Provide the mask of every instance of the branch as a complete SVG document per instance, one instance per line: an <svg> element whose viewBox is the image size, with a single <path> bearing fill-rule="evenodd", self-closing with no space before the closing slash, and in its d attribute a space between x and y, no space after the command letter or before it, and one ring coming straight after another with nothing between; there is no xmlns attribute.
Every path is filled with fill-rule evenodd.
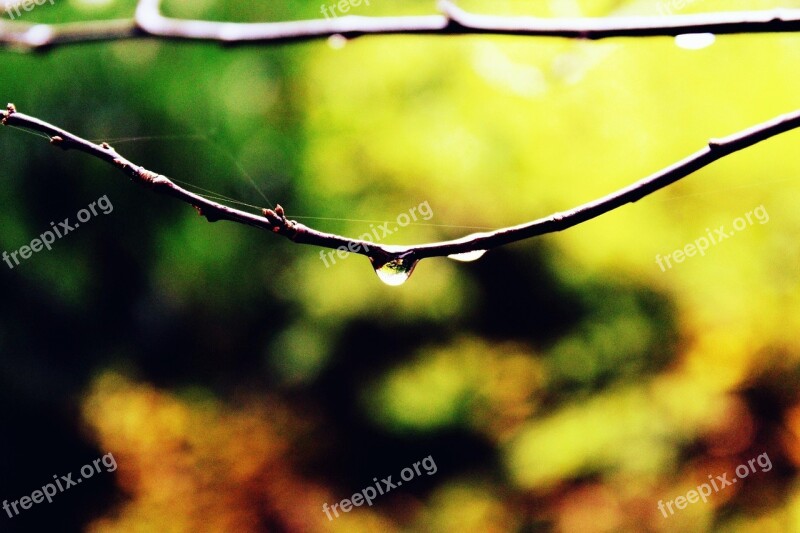
<svg viewBox="0 0 800 533"><path fill-rule="evenodd" d="M366 35L424 34L433 35L456 35L479 34L554 37L592 40L617 37L675 36L688 33L708 33L723 34L793 32L800 30L800 9L781 9L758 11L724 12L690 15L585 18L558 18L512 17L469 13L457 7L452 0L438 0L440 14L423 16L373 17L351 16L296 21L249 23L221 22L168 18L162 15L160 9L161 0L139 0L133 18L129 19L48 25L0 21L0 44L21 49L42 49L64 44L139 38L217 42L223 44L261 44L304 41L340 35L350 39Z"/></svg>
<svg viewBox="0 0 800 533"><path fill-rule="evenodd" d="M156 192L168 195L190 204L211 223L220 220L228 220L268 230L285 236L296 242L334 248L345 246L352 242L362 244L363 242L313 230L295 221L291 221L286 218L281 205L277 206L275 210L263 209L260 216L214 202L184 189L164 176L148 170L131 162L122 156L107 143L95 144L67 131L31 116L17 112L14 104L8 104L6 110L1 113L3 125L14 126L43 133L50 138L50 143L65 150L74 149L86 153L113 165L126 174L135 182L152 189Z"/></svg>
<svg viewBox="0 0 800 533"><path fill-rule="evenodd" d="M352 252L367 256L383 280L394 285L382 275L401 275L405 281L419 260L426 258L467 254L473 254L533 237L563 230L592 219L628 203L634 202L667 186L728 155L780 134L800 127L800 110L783 115L725 138L710 140L705 148L668 167L615 192L567 211L561 212L530 222L489 232L473 234L459 239L422 245L388 246L318 231L287 218L280 204L275 210L263 209L262 216L235 209L199 196L182 188L164 176L150 171L127 160L107 143L96 144L36 118L17 112L13 104L8 104L7 109L0 114L3 124L40 132L50 137L50 143L63 149L75 149L96 157L113 165L126 174L135 182L194 206L209 221L228 220L271 231L284 236L295 242L329 248L345 247Z"/></svg>

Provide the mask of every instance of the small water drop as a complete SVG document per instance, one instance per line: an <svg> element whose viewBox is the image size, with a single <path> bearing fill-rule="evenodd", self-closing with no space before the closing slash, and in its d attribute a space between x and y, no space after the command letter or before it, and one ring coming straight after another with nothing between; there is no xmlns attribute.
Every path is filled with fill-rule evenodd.
<svg viewBox="0 0 800 533"><path fill-rule="evenodd" d="M337 50L344 48L347 43L347 38L340 34L334 34L329 37L327 42L332 49Z"/></svg>
<svg viewBox="0 0 800 533"><path fill-rule="evenodd" d="M675 36L675 42L678 47L686 49L695 50L705 48L712 45L715 41L715 35L712 33L695 33L691 34L683 34Z"/></svg>
<svg viewBox="0 0 800 533"><path fill-rule="evenodd" d="M376 273L381 281L390 286L398 286L403 284L409 278L415 267L418 261L405 258L397 258L379 265L373 264Z"/></svg>
<svg viewBox="0 0 800 533"><path fill-rule="evenodd" d="M36 24L28 29L25 33L25 37L34 45L45 45L53 38L53 30L51 26L44 24Z"/></svg>
<svg viewBox="0 0 800 533"><path fill-rule="evenodd" d="M447 257L451 259L463 262L468 262L475 261L481 258L486 252L486 250L476 250L473 251L457 254L448 255Z"/></svg>

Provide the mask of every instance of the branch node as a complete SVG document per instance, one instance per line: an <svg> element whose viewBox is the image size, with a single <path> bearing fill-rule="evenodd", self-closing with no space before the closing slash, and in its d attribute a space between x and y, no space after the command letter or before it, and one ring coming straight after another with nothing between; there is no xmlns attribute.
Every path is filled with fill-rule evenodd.
<svg viewBox="0 0 800 533"><path fill-rule="evenodd" d="M7 109L2 112L3 117L1 122L4 126L5 125L8 118L9 117L16 112L16 108L14 104L12 103L8 103L6 108Z"/></svg>
<svg viewBox="0 0 800 533"><path fill-rule="evenodd" d="M713 138L708 141L708 147L712 150L716 150L722 148L724 144L724 139L714 138Z"/></svg>
<svg viewBox="0 0 800 533"><path fill-rule="evenodd" d="M63 138L59 135L55 135L50 138L50 144L51 144L60 148L64 150L67 150L67 146L65 146L65 143Z"/></svg>
<svg viewBox="0 0 800 533"><path fill-rule="evenodd" d="M274 225L280 224L281 220L275 212L271 209L267 208L263 208L262 213L267 220Z"/></svg>
<svg viewBox="0 0 800 533"><path fill-rule="evenodd" d="M203 210L200 206L192 205L197 212L199 216L206 218L208 222L212 223L221 220L222 218L214 214L212 214L211 210Z"/></svg>
<svg viewBox="0 0 800 533"><path fill-rule="evenodd" d="M154 185L158 183L160 175L156 173L143 168L140 168L137 173L137 175L145 185Z"/></svg>
<svg viewBox="0 0 800 533"><path fill-rule="evenodd" d="M455 21L455 14L458 10L457 6L456 6L449 0L439 0L436 7L440 13L441 13L451 21Z"/></svg>
<svg viewBox="0 0 800 533"><path fill-rule="evenodd" d="M142 167L138 167L138 169L134 169L134 178L138 179L140 183L148 187L153 188L159 186L164 186L168 187L172 185L172 182L165 176L148 170ZM118 158L113 161L123 169L128 169L130 165Z"/></svg>
<svg viewBox="0 0 800 533"><path fill-rule="evenodd" d="M272 226L272 231L276 233L281 233L286 235L293 240L298 233L298 229L295 222L287 219L284 210L280 204L276 204L275 210L264 208L262 209L262 213Z"/></svg>

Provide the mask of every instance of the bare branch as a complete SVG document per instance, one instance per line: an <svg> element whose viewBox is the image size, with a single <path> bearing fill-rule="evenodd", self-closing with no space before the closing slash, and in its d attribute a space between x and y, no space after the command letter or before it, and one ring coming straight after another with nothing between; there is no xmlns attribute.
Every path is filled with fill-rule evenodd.
<svg viewBox="0 0 800 533"><path fill-rule="evenodd" d="M34 24L19 22L9 22L0 20L0 45L9 48L19 50L41 50L60 45L122 40L145 35L138 28L133 19L118 19L114 20L55 24Z"/></svg>
<svg viewBox="0 0 800 533"><path fill-rule="evenodd" d="M346 238L313 230L297 222L286 219L282 207L278 205L275 210L263 209L261 216L223 205L195 194L182 188L164 176L148 170L131 162L122 156L107 143L96 144L34 117L17 112L13 104L8 104L7 108L1 113L3 125L14 126L43 133L49 137L52 144L66 150L73 149L86 153L113 165L126 174L135 182L148 187L159 193L174 197L195 207L199 213L210 221L228 220L268 230L283 235L296 242L332 248L347 246L350 242L367 245L371 243Z"/></svg>
<svg viewBox="0 0 800 533"><path fill-rule="evenodd" d="M721 139L711 139L706 147L664 169L657 172L615 192L567 211L560 212L531 222L486 233L469 236L462 239L413 247L416 259L446 255L457 254L472 250L486 250L528 238L564 230L599 216L628 203L632 203L667 186L728 155L780 134L800 127L800 110L784 115Z"/></svg>
<svg viewBox="0 0 800 533"><path fill-rule="evenodd" d="M352 252L367 256L375 267L403 265L409 274L418 261L424 258L445 256L487 250L529 238L566 229L599 216L628 203L634 202L687 176L719 159L777 135L800 127L800 111L789 113L722 139L712 139L705 148L666 168L613 193L575 208L527 223L490 232L474 234L459 239L421 245L399 246L387 246L318 231L287 218L279 205L275 210L264 209L261 216L229 207L199 196L180 187L166 177L150 171L127 160L106 143L96 144L36 118L18 112L11 103L2 114L2 124L38 131L50 137L51 143L64 149L76 149L114 165L138 183L192 205L210 221L227 220L265 229L284 236L295 242L329 248L345 247Z"/></svg>
<svg viewBox="0 0 800 533"><path fill-rule="evenodd" d="M374 17L352 16L282 22L240 23L177 19L163 16L160 11L160 0L139 0L134 17L130 19L47 25L0 21L0 44L20 49L39 49L72 43L119 40L137 37L167 40L207 41L230 45L295 42L341 35L350 39L366 35L426 34L431 35L455 35L482 34L597 39L624 37L674 36L689 33L707 33L724 34L794 32L800 30L800 9L782 9L759 11L723 12L689 15L586 18L556 18L512 17L469 13L457 7L452 0L439 0L439 14L420 16Z"/></svg>

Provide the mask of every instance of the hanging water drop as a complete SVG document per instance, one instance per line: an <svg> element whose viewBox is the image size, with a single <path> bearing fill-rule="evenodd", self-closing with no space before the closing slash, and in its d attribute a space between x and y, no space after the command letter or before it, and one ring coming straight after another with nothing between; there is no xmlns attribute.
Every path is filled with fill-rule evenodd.
<svg viewBox="0 0 800 533"><path fill-rule="evenodd" d="M410 276L419 260L412 260L408 258L397 258L381 264L373 264L376 273L381 281L390 286L398 286L403 284Z"/></svg>
<svg viewBox="0 0 800 533"><path fill-rule="evenodd" d="M327 42L332 49L337 50L344 48L347 43L347 38L340 34L334 34L329 37Z"/></svg>
<svg viewBox="0 0 800 533"><path fill-rule="evenodd" d="M691 50L697 50L705 48L712 45L715 41L715 35L712 33L695 33L691 34L680 34L675 37L675 42L678 47Z"/></svg>
<svg viewBox="0 0 800 533"><path fill-rule="evenodd" d="M475 261L481 258L486 252L486 250L476 250L473 251L457 254L448 255L447 257L451 259L463 262L468 262Z"/></svg>

